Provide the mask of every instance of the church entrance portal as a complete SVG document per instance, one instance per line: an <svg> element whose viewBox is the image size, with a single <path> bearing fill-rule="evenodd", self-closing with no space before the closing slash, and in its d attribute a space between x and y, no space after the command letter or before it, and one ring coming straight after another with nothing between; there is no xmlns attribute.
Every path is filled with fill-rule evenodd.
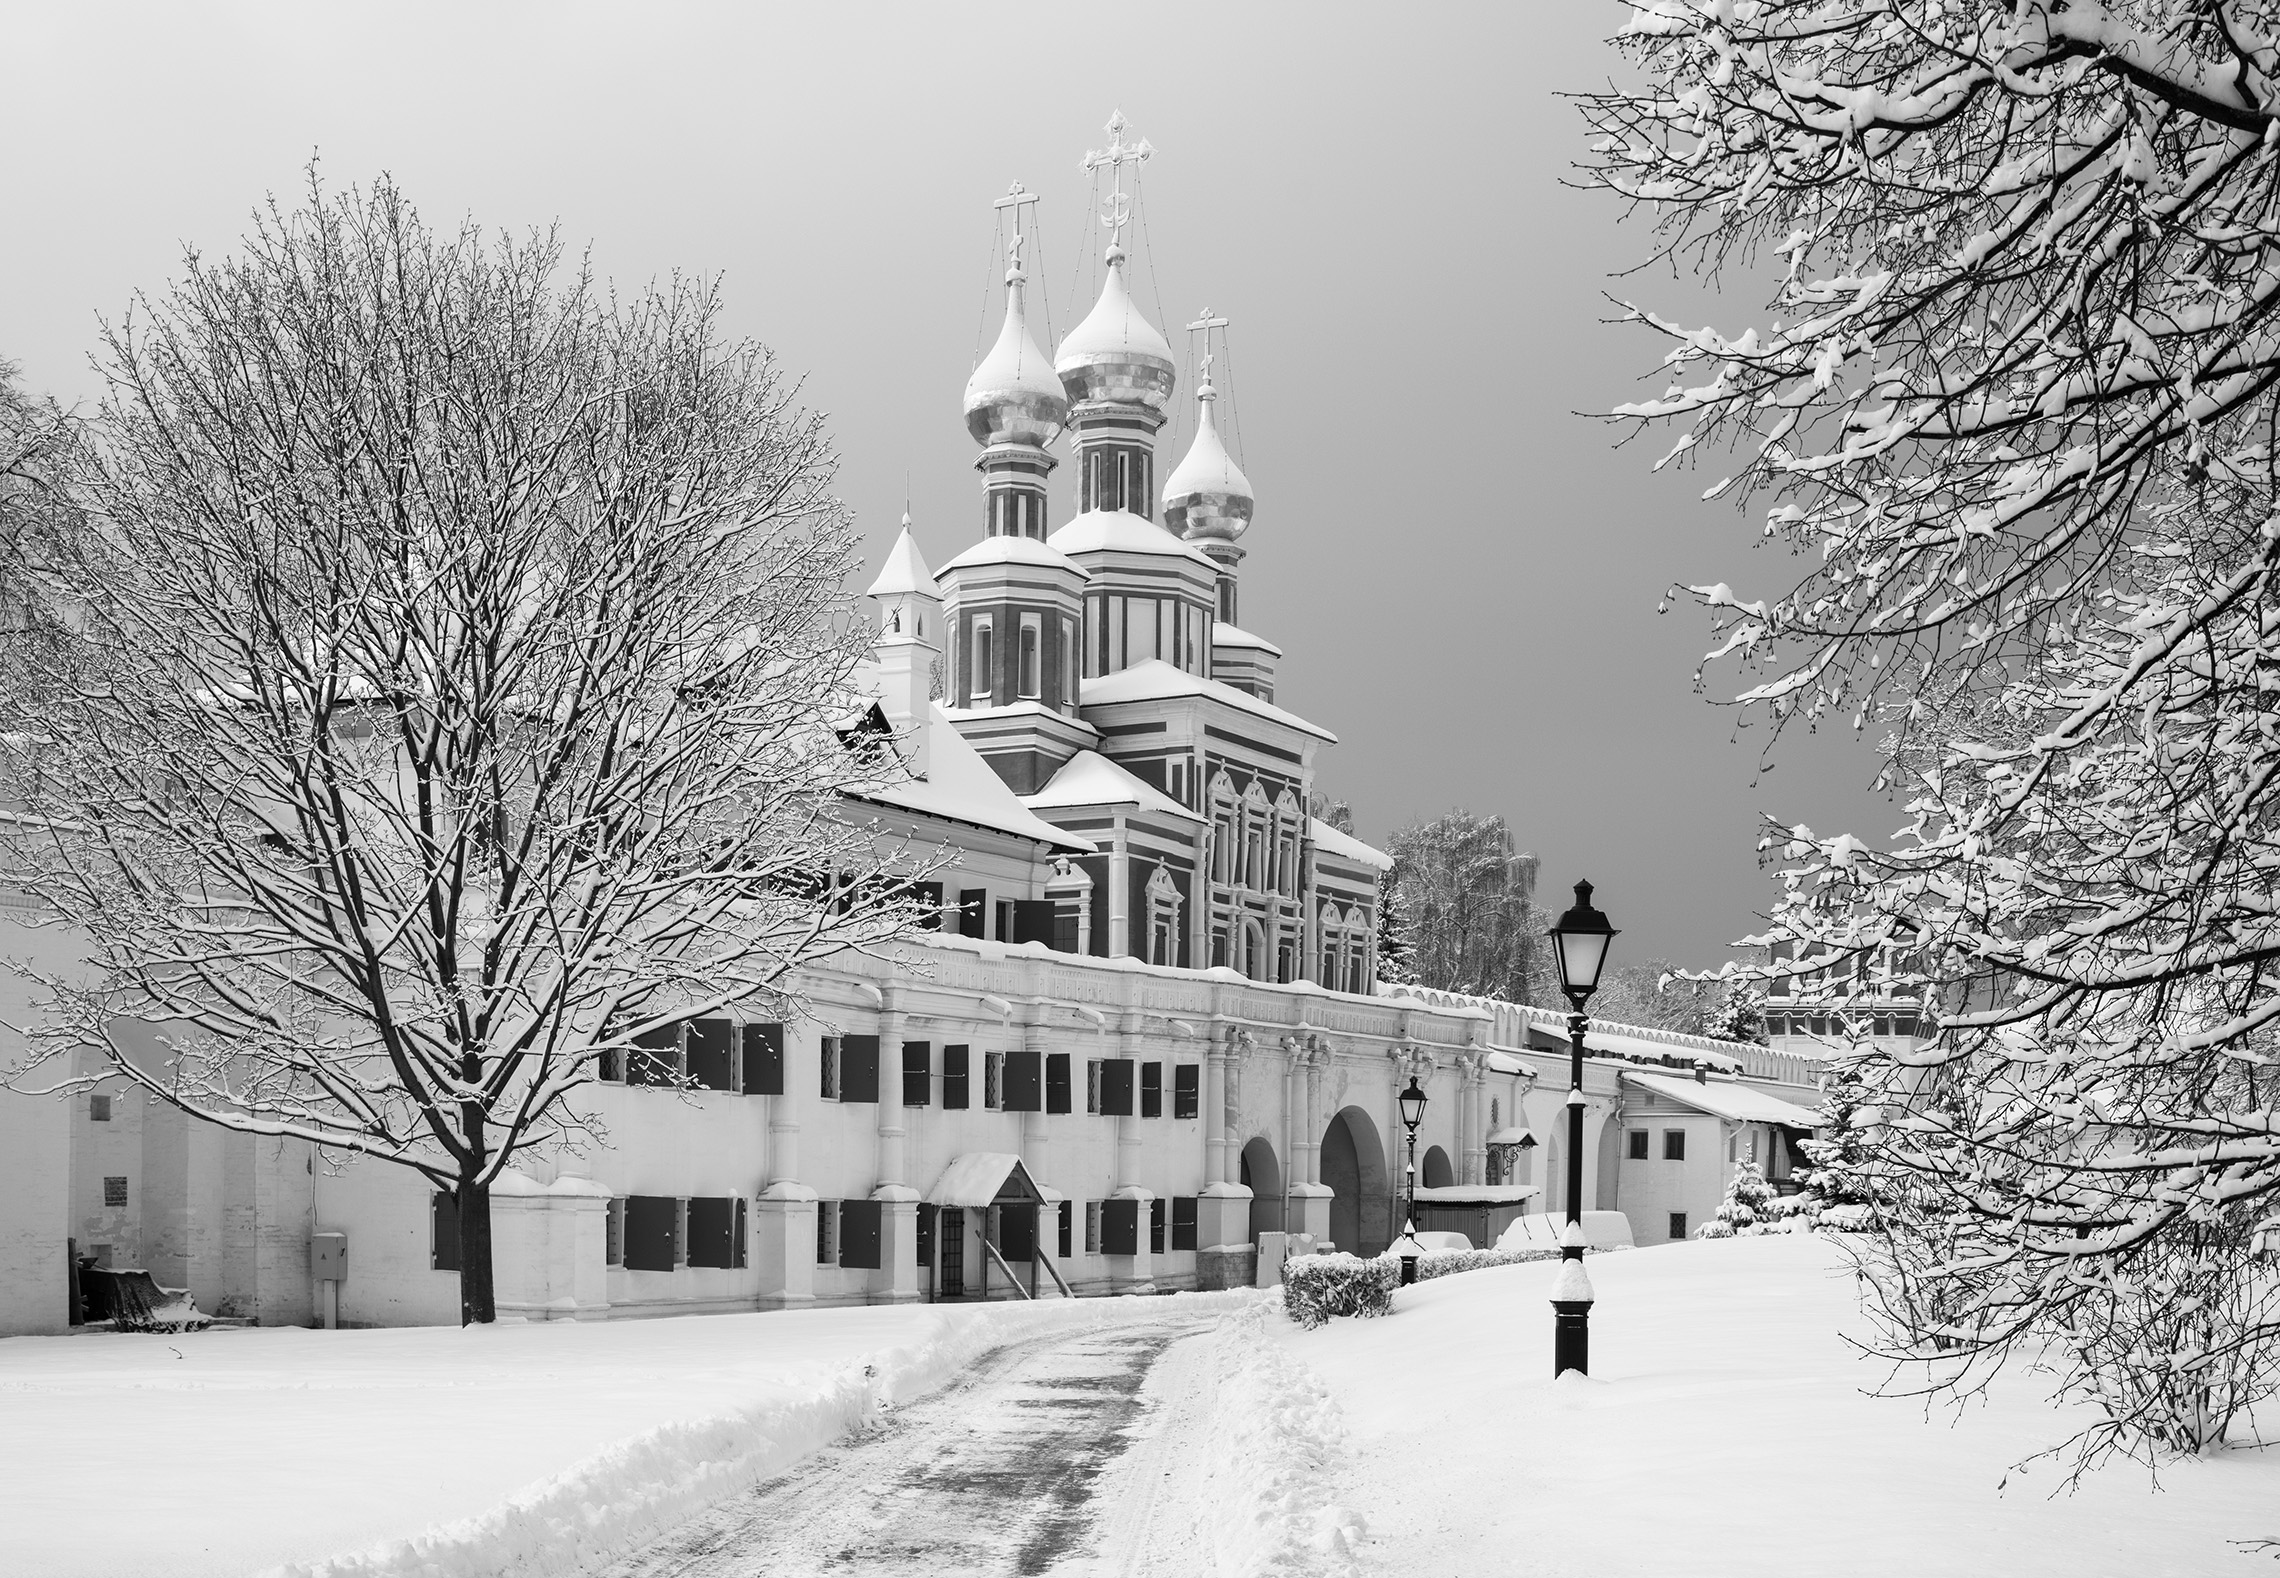
<svg viewBox="0 0 2280 1578"><path fill-rule="evenodd" d="M1342 1109L1332 1120L1324 1134L1320 1154L1320 1181L1334 1192L1330 1209L1330 1236L1339 1249L1369 1257L1382 1251L1393 1237L1391 1185L1378 1128L1369 1115L1357 1106Z"/></svg>
<svg viewBox="0 0 2280 1578"><path fill-rule="evenodd" d="M1252 1191L1249 1219L1249 1235L1254 1246L1262 1232L1282 1230L1283 1226L1282 1173L1272 1146L1264 1137L1255 1137L1246 1143L1240 1155L1240 1182Z"/></svg>

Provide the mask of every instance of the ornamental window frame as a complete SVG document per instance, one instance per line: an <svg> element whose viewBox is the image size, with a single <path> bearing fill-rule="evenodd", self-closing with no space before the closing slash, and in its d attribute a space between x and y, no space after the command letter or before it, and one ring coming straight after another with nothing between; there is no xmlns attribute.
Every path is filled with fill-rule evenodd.
<svg viewBox="0 0 2280 1578"><path fill-rule="evenodd" d="M1180 914L1182 901L1179 889L1162 863L1157 863L1144 886L1148 925L1148 961L1163 967L1177 964Z"/></svg>

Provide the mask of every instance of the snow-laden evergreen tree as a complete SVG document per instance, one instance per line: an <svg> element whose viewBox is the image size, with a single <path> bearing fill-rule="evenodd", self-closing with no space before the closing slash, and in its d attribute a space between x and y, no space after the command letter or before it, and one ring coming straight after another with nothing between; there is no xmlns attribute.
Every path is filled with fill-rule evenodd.
<svg viewBox="0 0 2280 1578"><path fill-rule="evenodd" d="M1729 980L1721 983L1704 1015L1702 1033L1722 1039L1764 1045L1767 1041L1763 991L1745 981Z"/></svg>
<svg viewBox="0 0 2280 1578"><path fill-rule="evenodd" d="M1378 892L1376 954L1378 979L1392 984L1420 984L1414 963L1413 929L1398 880L1399 864L1381 878Z"/></svg>
<svg viewBox="0 0 2280 1578"><path fill-rule="evenodd" d="M86 945L87 968L49 972L21 1086L122 1078L204 1120L410 1167L455 1195L465 1319L492 1319L489 1187L524 1152L599 1138L579 1094L642 1033L731 1008L783 1019L789 973L803 961L891 937L906 922L896 860L848 798L897 770L891 749L841 743L864 637L841 592L856 555L824 436L760 346L723 339L709 289L604 293L545 234L521 241L429 232L392 184L332 197L312 178L305 208L267 211L234 258L190 257L185 277L108 333L110 393L69 467L74 491L102 527L58 566L85 621L0 677L0 845L9 878Z"/></svg>
<svg viewBox="0 0 2280 1578"><path fill-rule="evenodd" d="M1529 1002L1536 987L1551 990L1551 980L1543 971L1545 922L1532 904L1537 857L1518 852L1510 829L1500 815L1483 818L1461 809L1399 830L1389 843L1396 862L1389 884L1407 918L1416 982L1437 989Z"/></svg>
<svg viewBox="0 0 2280 1578"><path fill-rule="evenodd" d="M1723 1197L1712 1218L1696 1229L1697 1238L1711 1239L1757 1235L1775 1230L1777 1192L1764 1179L1758 1163L1746 1159L1737 1162Z"/></svg>
<svg viewBox="0 0 2280 1578"><path fill-rule="evenodd" d="M2274 1263L2253 1253L2280 1200L2280 908L2272 900L2280 853L2280 622L2280 5L2273 0L1761 0L1734 5L1658 0L1632 10L1625 84L1587 95L1587 175L1659 224L1663 256L1772 293L1761 322L1727 333L1632 309L1667 340L1665 388L1621 413L1639 425L1683 425L1669 451L1716 467L1704 496L1760 501L1765 540L1794 550L1800 579L1755 595L1723 582L1692 589L1721 626L1714 657L1743 665L1736 699L1772 721L1888 729L1886 781L1908 808L1891 841L1777 826L1765 846L1789 865L1772 933L1808 969L1905 950L1936 995L1938 1038L1863 1059L1879 1119L1862 1134L1903 1202L1869 1271L1897 1353L1934 1360L1938 1383L1969 1390L2014 1352L2051 1364L2104 1411L2077 1455L2213 1445L2272 1376Z"/></svg>

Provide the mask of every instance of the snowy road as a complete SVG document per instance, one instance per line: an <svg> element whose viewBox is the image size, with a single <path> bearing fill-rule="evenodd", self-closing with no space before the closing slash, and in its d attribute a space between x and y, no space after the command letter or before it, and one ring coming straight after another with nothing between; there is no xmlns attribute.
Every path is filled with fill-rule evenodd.
<svg viewBox="0 0 2280 1578"><path fill-rule="evenodd" d="M606 1570L609 1578L805 1578L812 1573L949 1578L1041 1573L1066 1578L1141 1578L1148 1573L1204 1574L1216 1566L1196 1511L1209 1503L1209 1450L1198 1450L1214 1419L1214 1395L1192 1339L1214 1323L1192 1317L1042 1337L991 1351L961 1381L884 1418L877 1430L819 1452L795 1469L701 1515L632 1558Z"/></svg>

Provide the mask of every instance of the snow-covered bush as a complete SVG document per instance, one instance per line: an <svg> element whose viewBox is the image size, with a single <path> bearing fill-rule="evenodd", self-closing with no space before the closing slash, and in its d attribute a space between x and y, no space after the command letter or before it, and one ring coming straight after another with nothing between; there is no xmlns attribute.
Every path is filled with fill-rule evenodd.
<svg viewBox="0 0 2280 1578"><path fill-rule="evenodd" d="M1757 1162L1745 1160L1737 1163L1724 1196L1713 1217L1698 1228L1695 1236L1704 1239L1750 1236L1789 1230L1785 1224L1777 1224L1776 1193L1765 1181Z"/></svg>
<svg viewBox="0 0 2280 1578"><path fill-rule="evenodd" d="M1399 1259L1388 1256L1366 1261L1351 1254L1341 1252L1293 1257L1283 1264L1284 1312L1304 1329L1317 1329L1334 1316L1374 1317L1386 1314L1400 1274Z"/></svg>
<svg viewBox="0 0 2280 1578"><path fill-rule="evenodd" d="M1422 1281L1473 1270L1559 1258L1558 1249L1533 1249L1520 1251L1484 1250L1439 1251L1422 1256L1418 1263L1417 1280Z"/></svg>

